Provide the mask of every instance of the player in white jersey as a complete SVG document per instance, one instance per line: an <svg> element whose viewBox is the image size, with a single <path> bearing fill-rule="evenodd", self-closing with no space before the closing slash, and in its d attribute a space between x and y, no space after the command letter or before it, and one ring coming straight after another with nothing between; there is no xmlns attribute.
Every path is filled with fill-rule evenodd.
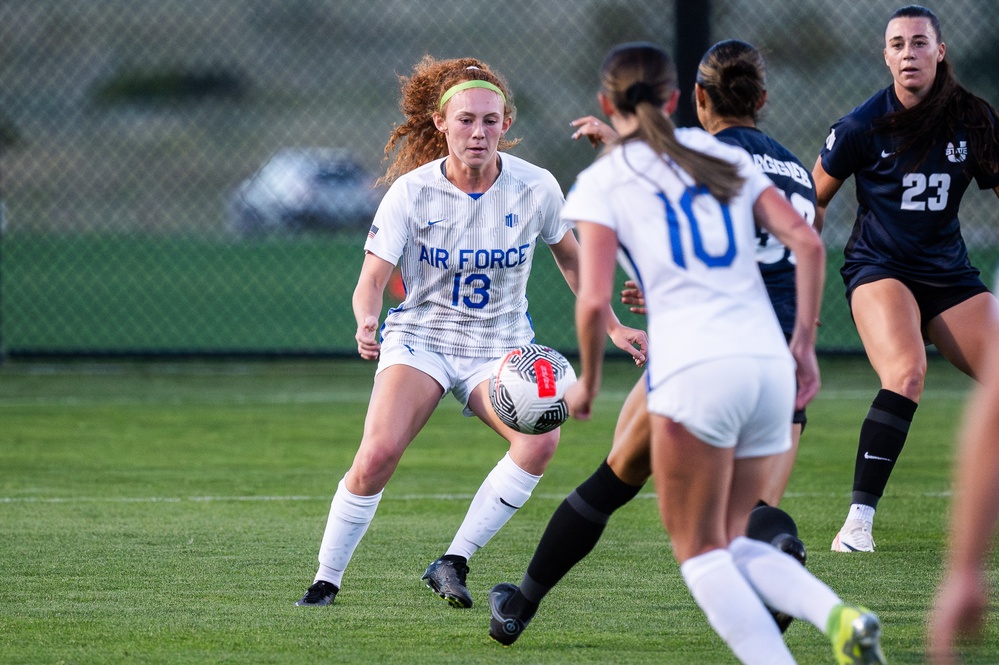
<svg viewBox="0 0 999 665"><path fill-rule="evenodd" d="M473 358L498 356L534 338L528 317L526 289L537 239L554 246L565 237L570 225L559 218L563 201L558 183L549 172L509 154L500 155L501 170L496 181L476 200L453 185L444 174L446 158L438 159L407 174L389 189L376 215L364 250L394 265L399 261L407 296L387 317L382 332L384 339L435 352Z"/></svg>
<svg viewBox="0 0 999 665"><path fill-rule="evenodd" d="M481 61L469 58L438 61L427 55L402 87L402 107L408 121L395 129L386 147L386 155L401 147L383 180L393 183L379 207L364 246L366 253L353 300L360 357L378 362L361 443L352 465L336 488L319 554L319 568L312 584L296 605L321 606L333 604L352 554L372 520L384 488L406 450L448 391L463 405L465 415L475 415L510 443L509 451L486 477L444 556L431 563L423 577L429 587L457 608L471 607L473 601L466 585L467 559L488 541L529 498L556 449L560 432L526 436L504 425L490 408L487 383L495 361L511 349L534 340L527 308L526 288L537 240L548 244L570 288L576 289L579 247L568 223L559 220L563 197L550 173L498 150L514 144L503 139L516 113L507 81ZM622 326L608 309L611 320L606 329L617 346L630 352L639 364L645 361L646 333ZM407 294L401 305L389 312L379 332L383 293L398 263Z"/></svg>
<svg viewBox="0 0 999 665"><path fill-rule="evenodd" d="M491 621L491 635L503 644L512 644L556 584L595 547L613 514L635 497L651 476L649 415L646 409L646 376L641 376L622 406L609 454L592 475L575 488L553 513L519 585L496 585L489 602L503 607L495 612L505 619ZM699 62L694 98L701 126L724 142L745 149L806 221L814 219L815 191L808 170L790 151L756 128L758 114L767 100L766 72L762 54L749 43L727 39L710 47ZM777 506L784 494L806 418L804 409L796 409L792 421L792 447L785 453L750 516L745 535L772 544L805 564L807 554L793 518ZM755 257L772 306L786 339L790 339L795 323L795 258L774 236L756 228ZM615 142L619 137L612 127L592 115L572 121L574 141L585 136L596 149ZM621 298L636 313L645 315L645 300L635 281L627 281ZM794 617L772 610L774 618L782 633L789 627ZM668 115L674 110L670 104L666 109Z"/></svg>
<svg viewBox="0 0 999 665"><path fill-rule="evenodd" d="M713 627L743 663L780 664L794 662L766 606L806 620L830 636L838 663L878 662L880 625L872 612L846 605L809 571L771 545L744 537L747 521L781 453L790 447L791 414L814 397L820 385L814 346L824 275L824 251L819 237L777 191L744 150L725 145L700 129L675 130L667 114L677 95L675 71L667 54L651 44L619 45L608 54L601 69L600 107L622 139L577 179L562 215L577 221L581 245L576 321L580 342L582 375L565 397L575 418L587 419L600 386L603 351L593 334L604 322L613 287L618 244L624 252L646 297L651 350L648 368L652 467L662 518L686 584ZM797 310L791 344L786 345L756 266L754 222L783 242L798 258L796 276Z"/></svg>

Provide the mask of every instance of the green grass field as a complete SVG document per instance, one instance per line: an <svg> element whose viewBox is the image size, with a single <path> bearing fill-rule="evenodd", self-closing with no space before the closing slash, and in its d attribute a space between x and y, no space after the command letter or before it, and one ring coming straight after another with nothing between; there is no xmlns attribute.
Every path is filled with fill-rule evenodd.
<svg viewBox="0 0 999 665"><path fill-rule="evenodd" d="M318 610L292 606L311 581L331 493L353 456L360 434L373 366L362 362L6 363L0 373L0 663L619 663L735 663L734 659L709 627L682 584L649 489L615 516L597 550L555 589L520 642L507 650L488 639L486 593L495 582L519 580L548 518L562 497L593 470L606 452L618 406L638 374L634 367L614 362L593 422L566 424L559 453L529 504L471 562L469 585L477 604L468 611L453 610L419 582L425 565L444 551L481 479L505 450L498 439L476 421L462 418L449 397L408 451L348 572L335 606ZM847 599L871 606L885 623L884 644L890 663L921 663L925 613L940 571L954 432L970 382L943 362L932 361L924 401L876 522L877 552L872 555L835 555L827 549L847 507L857 431L878 384L863 359L823 359L825 390L812 406L797 467L783 506L795 516L809 551L809 567ZM832 663L828 643L816 629L796 621L786 636L800 663ZM995 663L999 631L993 623L985 644L968 650L966 663Z"/></svg>

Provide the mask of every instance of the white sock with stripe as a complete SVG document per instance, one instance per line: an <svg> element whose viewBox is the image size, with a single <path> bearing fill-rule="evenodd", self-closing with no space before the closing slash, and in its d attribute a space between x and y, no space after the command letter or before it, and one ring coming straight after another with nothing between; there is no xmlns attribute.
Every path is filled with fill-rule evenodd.
<svg viewBox="0 0 999 665"><path fill-rule="evenodd" d="M728 547L736 566L766 605L774 609L809 622L825 633L829 614L834 607L842 602L836 593L792 557L765 543L744 537L736 538Z"/></svg>
<svg viewBox="0 0 999 665"><path fill-rule="evenodd" d="M383 493L370 496L353 495L346 487L344 478L340 480L333 498L319 554L320 566L314 581L324 580L340 586L343 574L356 548L371 522Z"/></svg>
<svg viewBox="0 0 999 665"><path fill-rule="evenodd" d="M704 612L710 624L743 664L750 665L794 665L795 661L786 646L780 632L768 611L750 584L741 574L728 550L716 549L687 560L680 567L682 575L695 600Z"/></svg>
<svg viewBox="0 0 999 665"><path fill-rule="evenodd" d="M530 497L541 478L525 471L518 466L507 453L487 476L475 495L463 521L445 554L462 556L467 560L475 551L484 546Z"/></svg>

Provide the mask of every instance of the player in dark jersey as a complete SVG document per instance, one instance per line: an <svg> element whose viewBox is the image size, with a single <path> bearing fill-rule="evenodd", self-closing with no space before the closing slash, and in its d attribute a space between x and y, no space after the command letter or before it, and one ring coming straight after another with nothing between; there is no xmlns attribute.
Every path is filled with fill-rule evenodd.
<svg viewBox="0 0 999 665"><path fill-rule="evenodd" d="M832 542L834 552L874 551L872 531L874 513L901 450L922 392L927 365L926 344L930 343L957 368L976 378L983 366L987 324L996 311L996 303L970 262L957 215L962 196L972 181L999 194L999 139L996 109L958 84L953 77L937 16L924 7L909 5L894 12L886 27L884 56L895 81L834 124L813 170L818 200L817 228L821 229L826 208L847 177L854 176L859 207L855 224L847 245L842 273L853 318L870 362L882 384L861 428L850 508L845 523Z"/></svg>
<svg viewBox="0 0 999 665"><path fill-rule="evenodd" d="M700 123L720 140L745 149L785 196L798 213L810 223L815 222L816 196L811 175L797 157L781 144L757 128L755 114L766 100L763 58L757 50L745 42L729 40L712 46L699 69L699 85L695 88L696 106ZM794 325L796 296L794 258L790 251L776 239L757 227L758 244L756 257L772 304L786 338L790 340ZM783 455L779 472L773 475L762 500L773 507L778 504L786 488L793 466L801 434L806 422L806 415L804 409L795 411L792 432L792 448ZM733 62L743 62L759 71L759 88L740 95L735 91L723 95L722 65ZM754 520L763 518L767 511L761 511L754 516ZM754 115L746 115L751 108Z"/></svg>
<svg viewBox="0 0 999 665"><path fill-rule="evenodd" d="M532 618L545 594L579 561L595 547L611 514L634 498L651 475L649 417L646 411L646 383L644 375L628 395L619 416L610 454L593 475L574 490L552 516L519 588L511 584L496 585L489 597L492 614L490 636L504 644L512 644ZM798 212L810 223L815 217L815 193L810 173L790 151L756 128L757 115L766 101L765 66L759 51L745 42L731 40L712 45L699 65L695 97L700 123L719 139L746 149ZM776 507L786 487L806 413L802 410L795 413L791 449L783 455L782 465L763 494L763 504L752 512L746 535L774 544L804 563L805 550L792 517ZM782 330L789 336L793 329L795 313L795 269L793 255L774 238L758 229L757 259ZM587 137L595 147L614 142L615 130L591 115L572 122L578 128L572 138ZM644 314L644 301L638 288L630 282L621 299L632 306L632 311ZM782 631L787 629L791 616L772 612Z"/></svg>

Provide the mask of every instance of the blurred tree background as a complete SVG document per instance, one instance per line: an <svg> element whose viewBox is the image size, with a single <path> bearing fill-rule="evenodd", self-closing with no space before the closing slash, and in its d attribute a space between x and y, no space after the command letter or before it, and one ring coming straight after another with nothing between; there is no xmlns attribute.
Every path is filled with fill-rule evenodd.
<svg viewBox="0 0 999 665"><path fill-rule="evenodd" d="M519 114L510 134L523 140L513 153L553 171L565 191L596 154L589 146L569 140L571 119L596 111L597 68L608 47L625 40L649 40L673 51L687 81L700 55L692 44L736 37L757 45L767 57L769 100L760 125L812 166L831 124L891 80L882 55L884 25L899 2L719 0L707 1L591 0L560 4L538 0L428 2L417 0L263 0L132 2L125 0L0 1L0 341L7 356L248 354L353 355L355 346L350 301L369 219L355 218L294 225L282 219L268 232L248 230L240 183L258 173L271 156L286 149L335 148L350 156L351 166L318 166L319 179L376 178L385 168L383 148L394 123L400 122L399 81L423 55L481 57L506 76L514 91ZM990 50L999 37L992 0L954 0L936 8L958 77L978 94L999 103L999 65ZM836 271L855 210L850 182L832 205L824 234L830 250L830 272L820 345L826 351L859 351ZM539 340L570 353L575 347L570 295L542 248L529 295ZM973 257L991 285L996 253L994 194L972 190L966 196L962 219ZM707 35L677 34L677 18L705 12Z"/></svg>

